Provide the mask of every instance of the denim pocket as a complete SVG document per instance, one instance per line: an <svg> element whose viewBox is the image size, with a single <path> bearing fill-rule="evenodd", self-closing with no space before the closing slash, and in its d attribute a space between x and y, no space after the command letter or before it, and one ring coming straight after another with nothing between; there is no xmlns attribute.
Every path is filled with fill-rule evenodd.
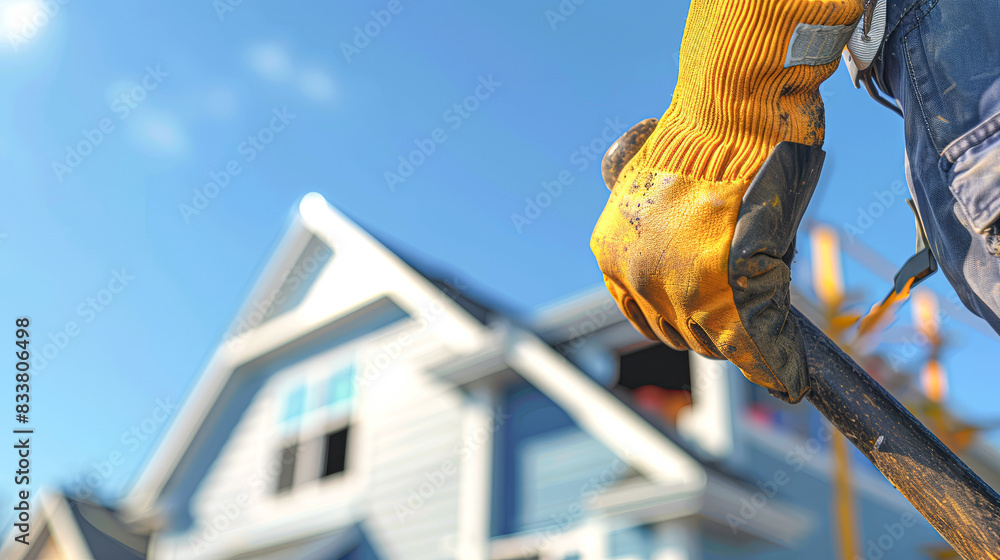
<svg viewBox="0 0 1000 560"><path fill-rule="evenodd" d="M1000 218L1000 110L975 127L949 144L942 152L942 166L948 173L949 187L972 229L981 234L996 235L997 223Z"/></svg>

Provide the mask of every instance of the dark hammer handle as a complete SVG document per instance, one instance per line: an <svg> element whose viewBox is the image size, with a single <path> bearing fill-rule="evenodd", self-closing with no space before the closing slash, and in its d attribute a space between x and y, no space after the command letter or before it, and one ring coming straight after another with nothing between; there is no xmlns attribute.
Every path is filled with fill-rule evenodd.
<svg viewBox="0 0 1000 560"><path fill-rule="evenodd" d="M1000 559L1000 496L833 342L794 307L791 316L798 322L806 353L811 389L807 399L870 460L962 557L968 560Z"/></svg>

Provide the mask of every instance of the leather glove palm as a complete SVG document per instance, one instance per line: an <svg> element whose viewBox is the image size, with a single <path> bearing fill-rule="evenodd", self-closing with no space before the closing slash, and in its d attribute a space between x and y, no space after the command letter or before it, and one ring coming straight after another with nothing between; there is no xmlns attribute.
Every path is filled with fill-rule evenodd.
<svg viewBox="0 0 1000 560"><path fill-rule="evenodd" d="M693 0L682 44L678 83L670 107L652 130L651 121L642 122L611 148L605 162L605 175L612 193L592 236L591 245L609 289L625 315L646 337L708 356L730 359L752 381L795 403L809 390L795 322L786 321L789 310L789 267L795 231L818 179L823 157L824 113L818 87L837 67L839 52L861 14L862 0ZM811 40L797 46L808 62L786 66L794 57L793 33ZM832 44L818 46L807 34L811 34ZM802 23L821 27L803 28Z"/></svg>

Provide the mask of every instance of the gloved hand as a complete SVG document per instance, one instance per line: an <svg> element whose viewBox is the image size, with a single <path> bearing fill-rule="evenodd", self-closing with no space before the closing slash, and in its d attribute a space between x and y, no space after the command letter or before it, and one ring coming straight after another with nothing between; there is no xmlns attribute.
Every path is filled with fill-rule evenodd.
<svg viewBox="0 0 1000 560"><path fill-rule="evenodd" d="M691 349L703 355L732 360L750 380L795 403L808 392L808 380L795 322L786 320L790 309L788 286L795 231L818 179L823 160L824 110L818 87L836 69L842 50L861 14L864 0L693 0L682 42L679 77L671 105L655 127L645 120L611 147L602 167L612 193L592 235L591 245L610 291L624 314L643 335L678 349Z"/></svg>

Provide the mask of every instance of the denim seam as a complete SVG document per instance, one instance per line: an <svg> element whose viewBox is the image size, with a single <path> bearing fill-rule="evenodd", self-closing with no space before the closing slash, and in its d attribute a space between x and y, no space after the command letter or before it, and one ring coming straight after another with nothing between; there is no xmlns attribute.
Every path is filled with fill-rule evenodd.
<svg viewBox="0 0 1000 560"><path fill-rule="evenodd" d="M902 12L899 16L895 24L886 32L885 37L888 38L902 23L907 15L916 8L921 5L921 0L915 1ZM914 29L912 28L904 32L904 36Z"/></svg>
<svg viewBox="0 0 1000 560"><path fill-rule="evenodd" d="M913 90L917 98L918 107L921 119L924 124L925 131L930 142L936 152L940 154L942 150L937 143L931 128L929 120L927 116L925 102L916 78L916 74L910 54L909 41L909 37L912 32L919 29L921 21L927 17L937 4L939 0L929 0L922 3L918 2L911 6L910 10L916 10L918 14L912 27L904 33L903 40L904 52ZM921 52L925 51L922 42L919 46ZM922 55L926 58L926 52Z"/></svg>
<svg viewBox="0 0 1000 560"><path fill-rule="evenodd" d="M935 150L940 153L940 148L936 145L924 107L924 101L919 87L917 81L911 58L909 55L909 33L918 28L916 26L905 34L903 38L904 49L906 52L906 62L913 89L914 94L917 98L918 110L920 117L924 125L924 131Z"/></svg>
<svg viewBox="0 0 1000 560"><path fill-rule="evenodd" d="M922 20L925 19L936 6L936 4L941 0L935 0L923 4L919 7L926 7L922 14L918 16L915 23L915 27L919 25Z"/></svg>
<svg viewBox="0 0 1000 560"><path fill-rule="evenodd" d="M887 46L894 32L901 26L907 15L922 3L929 0L913 0L907 7L903 9L891 27L888 27L884 35L883 45L878 52L876 61L877 60L880 67L884 69L884 58ZM876 82L883 91L892 98L899 100L894 92L890 92L888 87L889 81L880 75L876 78ZM913 28L911 28L903 33L904 38Z"/></svg>

